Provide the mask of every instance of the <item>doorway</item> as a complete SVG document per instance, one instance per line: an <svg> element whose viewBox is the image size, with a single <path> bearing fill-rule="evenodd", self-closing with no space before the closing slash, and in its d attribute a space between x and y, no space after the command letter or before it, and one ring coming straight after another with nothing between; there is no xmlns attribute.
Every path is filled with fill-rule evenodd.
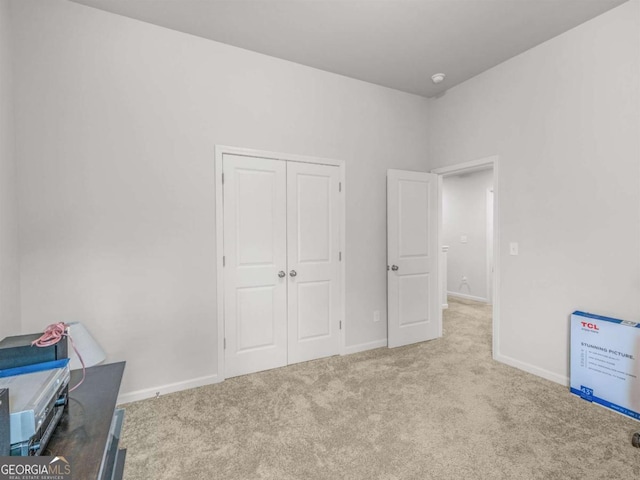
<svg viewBox="0 0 640 480"><path fill-rule="evenodd" d="M458 250L468 249L471 240L478 249L477 260L481 274L467 275L462 267L448 272L454 278L447 278L448 266L441 268L439 277L443 308L446 303L447 293L451 291L458 294L460 299L492 304L492 347L494 358L498 351L499 313L499 292L500 264L499 177L499 156L491 156L447 167L438 168L431 172L439 176L438 186L439 208L439 244L441 255L447 259L440 264L449 263L449 255L453 247L458 247ZM444 194L444 185L447 179L470 177L473 173L488 172L490 182L478 187L479 191L476 208L483 220L479 223L481 231L472 235L460 228L451 228L453 232L445 242L444 228L446 209L452 205L445 205Z"/></svg>
<svg viewBox="0 0 640 480"><path fill-rule="evenodd" d="M446 288L447 298L452 297L492 304L492 290L491 286L493 266L492 262L493 194L493 172L491 167L479 170L454 174L443 177L442 182L442 233L443 249L448 246L446 255L447 281L442 288Z"/></svg>

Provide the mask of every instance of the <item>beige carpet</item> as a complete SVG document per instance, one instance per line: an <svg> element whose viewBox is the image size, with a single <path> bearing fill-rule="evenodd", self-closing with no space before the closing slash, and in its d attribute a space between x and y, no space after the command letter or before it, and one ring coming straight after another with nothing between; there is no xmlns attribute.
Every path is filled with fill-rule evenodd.
<svg viewBox="0 0 640 480"><path fill-rule="evenodd" d="M128 448L125 480L170 479L299 479L510 479L638 479L640 475L640 450L630 446L631 433L640 429L639 423L574 397L563 387L491 360L490 307L453 301L445 316L443 339L391 350L384 348L343 357L335 357L232 379L217 384L126 405L126 417L122 444Z"/></svg>

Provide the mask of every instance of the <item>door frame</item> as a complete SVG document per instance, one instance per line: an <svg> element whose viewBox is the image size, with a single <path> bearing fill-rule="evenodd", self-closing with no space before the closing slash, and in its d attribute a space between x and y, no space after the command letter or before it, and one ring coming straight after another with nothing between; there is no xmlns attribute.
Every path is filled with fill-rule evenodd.
<svg viewBox="0 0 640 480"><path fill-rule="evenodd" d="M339 168L340 194L338 198L340 215L340 249L341 255L340 284L341 307L340 314L341 328L339 334L339 349L340 355L345 355L345 343L347 323L345 314L346 310L346 232L346 212L345 161L339 160L285 153L267 151L223 145L215 145L215 203L216 245L216 265L217 337L216 341L217 349L217 381L225 380L224 329L224 282L223 257L224 253L223 192L223 180L222 176L223 162L223 156L227 154L285 161L335 166Z"/></svg>
<svg viewBox="0 0 640 480"><path fill-rule="evenodd" d="M443 240L443 214L442 210L443 178L447 176L493 168L493 190L494 194L493 219L493 260L494 268L492 285L493 299L487 299L492 301L492 356L495 360L499 351L500 299L499 301L500 291L498 287L500 283L500 194L499 155L494 155L470 161L434 169L430 172L439 175L438 184L438 219L439 251L442 252ZM444 279L440 271L439 278L439 286L441 290L441 295L445 294L446 286L443 285ZM442 316L442 309L439 314Z"/></svg>
<svg viewBox="0 0 640 480"><path fill-rule="evenodd" d="M494 217L494 188L486 189L486 204L485 208L487 216L487 220L485 225L487 246L486 253L486 284L487 290L486 295L487 303L493 304L494 300L493 299L494 292L493 283L493 273L492 269L494 268L493 247L494 240L493 236L494 230L493 225L495 220ZM489 218L491 219L491 223L489 225ZM491 217L489 217L489 213L491 213Z"/></svg>

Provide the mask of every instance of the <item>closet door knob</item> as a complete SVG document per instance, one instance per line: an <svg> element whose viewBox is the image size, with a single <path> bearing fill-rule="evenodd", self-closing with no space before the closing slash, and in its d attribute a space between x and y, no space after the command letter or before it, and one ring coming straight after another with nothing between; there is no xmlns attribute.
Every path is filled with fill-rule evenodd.
<svg viewBox="0 0 640 480"><path fill-rule="evenodd" d="M291 270L289 274L291 277L295 277L297 274L298 273L294 270Z"/></svg>
<svg viewBox="0 0 640 480"><path fill-rule="evenodd" d="M281 278L282 278L286 276L286 273L282 270L278 272L278 277Z"/></svg>
<svg viewBox="0 0 640 480"><path fill-rule="evenodd" d="M397 265L393 265L391 268L392 271L396 271L400 269L399 268Z"/></svg>

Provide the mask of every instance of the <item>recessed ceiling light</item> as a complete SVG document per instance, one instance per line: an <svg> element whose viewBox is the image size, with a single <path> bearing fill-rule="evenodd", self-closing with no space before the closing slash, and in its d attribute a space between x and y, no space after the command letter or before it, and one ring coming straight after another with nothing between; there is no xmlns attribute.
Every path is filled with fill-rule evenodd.
<svg viewBox="0 0 640 480"><path fill-rule="evenodd" d="M438 84L442 82L445 78L447 76L443 73L437 73L433 75L432 76L431 78L434 84Z"/></svg>

